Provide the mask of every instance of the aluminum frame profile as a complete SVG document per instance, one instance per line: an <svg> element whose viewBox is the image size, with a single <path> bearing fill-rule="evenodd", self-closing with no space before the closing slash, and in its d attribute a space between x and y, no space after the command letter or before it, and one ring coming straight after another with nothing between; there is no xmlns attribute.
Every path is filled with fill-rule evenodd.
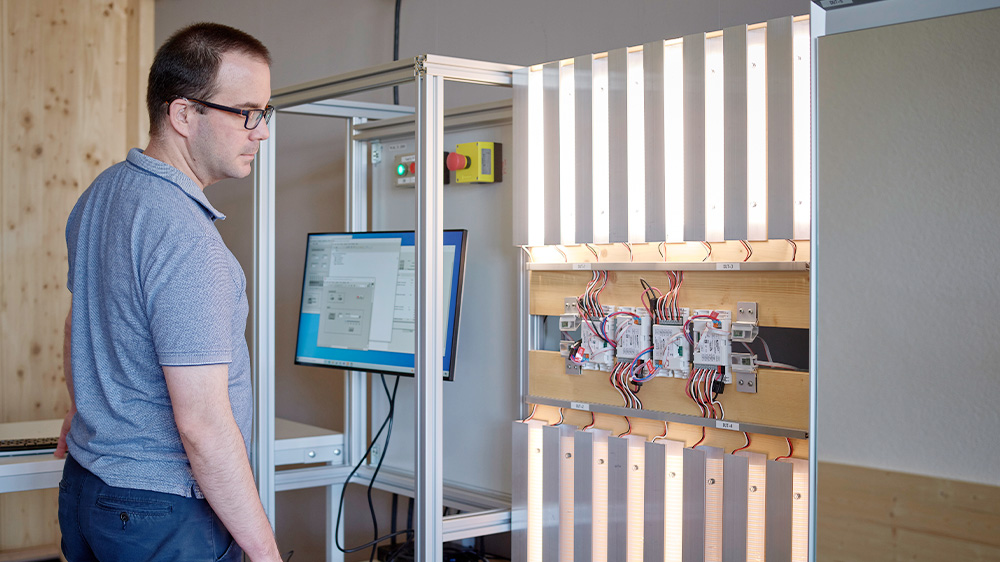
<svg viewBox="0 0 1000 562"><path fill-rule="evenodd" d="M667 468L667 448L655 442L646 442L645 447L645 482L643 562L664 562L664 529Z"/></svg>
<svg viewBox="0 0 1000 562"><path fill-rule="evenodd" d="M423 74L443 77L448 80L486 85L512 86L511 73L521 66L495 63L428 54L411 58L384 64L275 90L272 95L271 104L278 109L300 105L411 82L418 76Z"/></svg>
<svg viewBox="0 0 1000 562"><path fill-rule="evenodd" d="M528 455L522 453L529 450L529 427L526 422L514 421L512 425L512 454L511 505L511 556L512 562L527 562L527 529L528 489Z"/></svg>
<svg viewBox="0 0 1000 562"><path fill-rule="evenodd" d="M684 512L682 562L705 562L705 501L707 484L706 479L706 454L704 450L689 448L685 448L683 452L684 466Z"/></svg>
<svg viewBox="0 0 1000 562"><path fill-rule="evenodd" d="M793 150L793 117L792 113L794 88L793 77L793 18L789 16L767 21L767 53L768 157L768 239L791 239L794 235Z"/></svg>
<svg viewBox="0 0 1000 562"><path fill-rule="evenodd" d="M581 562L590 562L594 559L593 546L593 533L597 530L593 529L593 492L594 470L593 456L595 449L594 443L595 433L586 431L576 431L574 437L574 560Z"/></svg>
<svg viewBox="0 0 1000 562"><path fill-rule="evenodd" d="M542 106L544 119L543 132L543 144L546 162L544 169L544 236L543 240L545 245L555 245L563 243L561 239L561 193L560 174L561 170L560 123L560 62L552 62L544 65L542 70L543 92Z"/></svg>
<svg viewBox="0 0 1000 562"><path fill-rule="evenodd" d="M542 551L544 560L558 560L560 556L560 508L561 476L560 466L561 448L561 438L565 430L569 430L568 426L546 426L542 428L543 452L542 533Z"/></svg>
<svg viewBox="0 0 1000 562"><path fill-rule="evenodd" d="M525 246L529 244L529 184L530 170L527 164L529 160L529 147L526 141L529 137L529 100L528 75L531 70L527 67L513 71L513 91L512 96L513 112L512 135L519 142L514 142L513 150L514 162L523 163L514 167L513 172L514 179L512 196L513 200L513 243L518 246Z"/></svg>
<svg viewBox="0 0 1000 562"><path fill-rule="evenodd" d="M627 109L628 67L628 48L621 48L608 52L609 142L609 243L629 242L629 212L630 206L628 184L628 128Z"/></svg>
<svg viewBox="0 0 1000 562"><path fill-rule="evenodd" d="M256 274L251 308L253 315L251 366L253 375L254 413L250 459L260 498L272 528L275 524L275 467L274 463L275 419L274 378L275 352L275 170L276 147L274 136L279 119L273 118L269 126L271 138L262 142L254 168L254 188L253 211L254 219L253 242L253 261Z"/></svg>
<svg viewBox="0 0 1000 562"><path fill-rule="evenodd" d="M415 279L416 304L415 325L416 340L415 351L416 414L415 443L418 457L415 470L416 481L415 558L419 560L440 560L443 556L443 525L440 515L443 511L443 369L440 357L444 321L442 308L437 304L443 301L443 171L439 155L443 153L443 92L444 80L441 76L419 75L416 80L417 108L416 160L420 163L416 180Z"/></svg>
<svg viewBox="0 0 1000 562"><path fill-rule="evenodd" d="M766 503L767 507L765 516L766 560L770 562L791 562L792 538L792 514L793 464L776 461L766 461Z"/></svg>
<svg viewBox="0 0 1000 562"><path fill-rule="evenodd" d="M706 455L706 482L705 505L705 560L721 559L722 546L720 537L718 543L714 544L710 541L710 529L717 529L721 535L723 523L723 498L725 493L724 470L724 460L725 454L722 448L708 446L698 446ZM713 513L714 506L718 508L717 513Z"/></svg>
<svg viewBox="0 0 1000 562"><path fill-rule="evenodd" d="M747 562L749 480L749 459L745 457L736 455L725 455L723 460L724 464L725 484L723 500L722 545L722 562Z"/></svg>
<svg viewBox="0 0 1000 562"><path fill-rule="evenodd" d="M593 147L594 114L593 103L593 55L584 55L574 58L575 161L588 164L576 167L575 172L576 193L575 202L575 243L592 243L594 239L594 228Z"/></svg>
<svg viewBox="0 0 1000 562"><path fill-rule="evenodd" d="M273 525L274 509L274 297L274 214L275 182L274 119L271 126L272 138L264 143L256 161L254 197L254 272L252 358L256 418L254 422L251 462L262 503ZM519 66L430 55L417 57L293 86L275 91L271 103L278 109L292 108L346 95L414 81L418 95L416 123L418 156L440 154L442 138L442 91L444 80L500 86L512 86L512 74ZM418 457L416 465L416 495L419 508L416 537L418 556L426 560L439 560L442 540L441 423L441 364L434 370L435 361L426 362L432 367L430 377L421 374L421 352L425 358L436 356L438 331L430 330L431 335L417 342L417 414ZM417 185L417 263L425 273L418 278L417 323L426 334L428 326L441 326L440 311L428 306L432 295L441 296L441 182L443 178L440 159L433 157L423 162ZM350 401L348 419L352 422L363 418L364 405L356 402L364 396L361 375L352 375L346 384ZM325 104L340 108L329 111L340 115L350 102ZM372 107L361 107L356 116L363 117ZM348 435L350 445L362 442ZM432 191L424 186L439 186Z"/></svg>
<svg viewBox="0 0 1000 562"><path fill-rule="evenodd" d="M724 96L725 113L724 224L724 239L729 240L748 240L748 135L747 28L746 24L727 28L723 32L724 66L725 87Z"/></svg>
<svg viewBox="0 0 1000 562"><path fill-rule="evenodd" d="M666 234L665 208L666 204L665 185L664 92L665 68L665 42L661 40L647 43L643 47L644 125L645 175L645 240L652 242L665 240Z"/></svg>
<svg viewBox="0 0 1000 562"><path fill-rule="evenodd" d="M629 462L628 455L628 442L625 438L617 437L608 437L608 444L608 551L607 556L609 561L623 561L627 559L628 531L627 519L628 469Z"/></svg>
<svg viewBox="0 0 1000 562"><path fill-rule="evenodd" d="M684 36L683 41L684 93L684 168L685 172L684 187L684 233L683 237L685 241L704 241L706 232L705 139L706 110L705 89L705 33Z"/></svg>
<svg viewBox="0 0 1000 562"><path fill-rule="evenodd" d="M445 110L443 122L445 131L450 132L468 129L475 129L512 123L513 113L512 100L500 100L493 102L489 102ZM397 116L357 125L354 129L353 140L382 140L415 135L415 115L397 114Z"/></svg>

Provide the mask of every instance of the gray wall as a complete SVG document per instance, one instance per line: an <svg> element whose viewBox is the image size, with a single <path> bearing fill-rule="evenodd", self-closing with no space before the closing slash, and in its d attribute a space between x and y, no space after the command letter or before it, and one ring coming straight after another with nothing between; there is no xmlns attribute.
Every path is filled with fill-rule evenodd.
<svg viewBox="0 0 1000 562"><path fill-rule="evenodd" d="M614 2L591 0L512 0L501 2L447 0L403 0L401 9L400 58L430 53L517 64L537 63L740 24L808 13L809 0L625 0ZM343 229L343 130L340 122L285 115L281 120L281 157L277 166L278 191L277 208L277 415L334 429L342 426L342 379L332 370L292 366L295 332L306 233ZM171 32L194 21L215 21L236 26L261 38L273 53L272 87L279 88L392 60L393 0L373 0L346 2L239 0L205 2L196 0L156 0L156 39L159 46ZM322 501L319 494L299 492L278 494L278 542L296 549L296 559L321 560ZM246 270L251 266L251 180L223 182L206 190L211 201L229 217L219 229ZM450 86L444 104L451 107L510 96L508 92ZM391 102L391 92L385 91L365 100ZM401 88L401 103L413 104L410 88ZM359 512L348 518L348 534L361 518Z"/></svg>
<svg viewBox="0 0 1000 562"><path fill-rule="evenodd" d="M995 436L1000 426L999 327L996 320L1000 309L1000 255L995 246L1000 236L1000 107L996 102L1000 84L1000 44L996 40L1000 9L829 36L819 41L819 98L818 229L815 268L818 286L818 421L816 441L820 460L1000 485L1000 457Z"/></svg>

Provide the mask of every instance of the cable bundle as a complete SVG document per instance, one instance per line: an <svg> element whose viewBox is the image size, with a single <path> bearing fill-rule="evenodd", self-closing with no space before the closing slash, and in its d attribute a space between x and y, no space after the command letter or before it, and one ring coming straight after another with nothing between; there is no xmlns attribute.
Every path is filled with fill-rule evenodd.
<svg viewBox="0 0 1000 562"><path fill-rule="evenodd" d="M609 380L623 399L626 408L642 409L642 405L641 400L636 395L639 389L639 385L635 385L634 391L630 384L630 363L626 362L617 362L610 374Z"/></svg>

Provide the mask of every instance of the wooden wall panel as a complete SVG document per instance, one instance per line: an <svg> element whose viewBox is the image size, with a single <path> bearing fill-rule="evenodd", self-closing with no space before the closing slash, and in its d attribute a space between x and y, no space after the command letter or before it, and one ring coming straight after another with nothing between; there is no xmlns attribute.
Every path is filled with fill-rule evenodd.
<svg viewBox="0 0 1000 562"><path fill-rule="evenodd" d="M740 393L730 386L719 398L725 409L727 420L806 430L809 428L809 377L807 373L761 369L758 375L758 394ZM555 351L531 351L529 355L529 394L548 398L623 406L622 398L609 382L608 373L586 370L580 375L565 375L565 360ZM684 394L685 380L658 377L644 384L638 395L645 409L700 416L697 406Z"/></svg>
<svg viewBox="0 0 1000 562"><path fill-rule="evenodd" d="M62 327L71 296L65 287L67 266L64 233L66 219L77 198L102 169L124 158L128 148L144 143L148 121L144 116L145 81L153 49L153 0L83 1L76 0L2 1L0 63L0 263L0 422L61 418L70 405L62 371ZM58 542L54 493L45 491L0 496L0 549L13 549Z"/></svg>
<svg viewBox="0 0 1000 562"><path fill-rule="evenodd" d="M678 298L681 307L727 309L735 312L737 301L749 301L758 303L760 325L809 329L809 272L796 272L764 271L690 271L684 273L684 281ZM531 288L530 314L549 315L562 315L564 298L582 294L592 277L591 271L532 271L530 276ZM641 306L640 296L642 289L639 281L640 277L666 291L666 278L664 272L648 271L644 272L610 271L609 283L601 295L601 304L619 306Z"/></svg>
<svg viewBox="0 0 1000 562"><path fill-rule="evenodd" d="M1000 487L925 476L823 462L818 469L817 559L825 562L856 561L1000 561Z"/></svg>

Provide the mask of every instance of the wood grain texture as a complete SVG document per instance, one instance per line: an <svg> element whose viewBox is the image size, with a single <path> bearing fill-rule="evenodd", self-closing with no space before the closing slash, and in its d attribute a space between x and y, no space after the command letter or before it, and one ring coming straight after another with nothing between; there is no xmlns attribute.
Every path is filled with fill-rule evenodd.
<svg viewBox="0 0 1000 562"><path fill-rule="evenodd" d="M564 423L582 428L592 423L596 428L608 430L617 435L627 432L631 426L631 433L643 436L649 439L664 435L664 422L629 416L628 421L622 416L606 414L592 414L582 411L563 409L551 406L537 405L534 409L533 419L541 419L551 424L559 422L561 415ZM784 438L767 435L750 434L751 444L746 450L765 454L771 459L789 454L788 443ZM745 445L745 438L742 432L708 428L705 432L703 445L718 447L730 452ZM702 437L702 427L671 422L667 426L667 439L683 441L687 447L694 446ZM808 440L791 439L792 458L808 459Z"/></svg>
<svg viewBox="0 0 1000 562"><path fill-rule="evenodd" d="M727 420L809 430L809 377L806 373L761 369L758 375L758 394L738 393L731 389L719 397L725 409ZM606 372L584 371L582 375L565 375L565 361L558 352L544 351L532 351L529 355L529 394L548 398L623 406L622 398L610 383ZM700 416L698 408L684 393L685 380L658 377L644 384L638 395L645 409Z"/></svg>
<svg viewBox="0 0 1000 562"><path fill-rule="evenodd" d="M86 1L72 0L2 1L0 59L0 297L0 422L61 418L70 406L62 369L63 322L71 299L65 285L67 266L64 233L66 219L77 198L102 169L124 158L128 148L142 139L135 116L145 101L129 98L144 94L146 76L152 56L152 0ZM25 548L58 543L55 492L48 491L0 495L0 550ZM129 134L129 110L134 123Z"/></svg>
<svg viewBox="0 0 1000 562"><path fill-rule="evenodd" d="M597 256L585 245L529 247L529 252L534 263L589 262L700 262L704 260L712 262L742 262L747 256L745 249L737 240L719 243L712 243L710 257L706 247L697 242L670 243L608 244L594 244L588 245L596 252ZM810 242L806 240L797 240L792 244L785 240L769 240L749 243L753 252L749 261L789 261L808 262L810 258Z"/></svg>
<svg viewBox="0 0 1000 562"><path fill-rule="evenodd" d="M757 272L743 271L691 271L685 273L678 300L681 307L730 310L735 312L738 301L758 302L759 325L809 329L809 272L794 272L768 271ZM564 298L581 295L592 278L590 271L532 271L530 275L531 290L530 313L537 315L559 315L563 313ZM664 272L641 272L611 271L607 286L601 294L601 304L617 306L641 306L640 296L642 292L640 277L665 292L667 280Z"/></svg>
<svg viewBox="0 0 1000 562"><path fill-rule="evenodd" d="M821 462L818 469L817 559L830 562L863 560L892 561L1000 561L1000 487L826 462Z"/></svg>

